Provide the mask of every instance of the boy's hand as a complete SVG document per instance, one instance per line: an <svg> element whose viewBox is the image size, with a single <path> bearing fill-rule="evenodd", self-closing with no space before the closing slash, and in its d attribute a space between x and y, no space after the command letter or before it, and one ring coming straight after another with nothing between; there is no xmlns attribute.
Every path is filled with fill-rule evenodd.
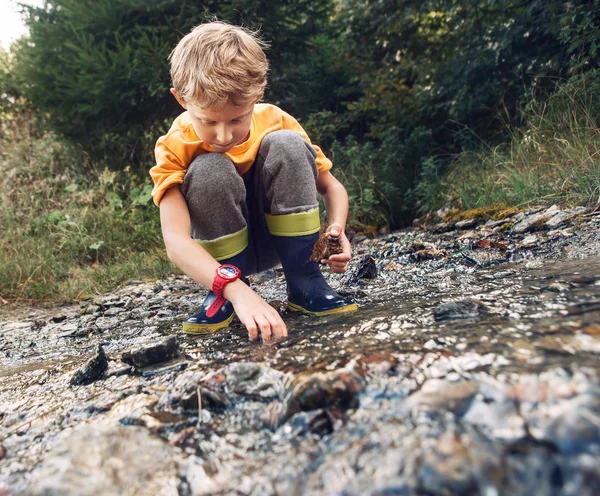
<svg viewBox="0 0 600 496"><path fill-rule="evenodd" d="M273 338L282 338L288 335L287 327L278 312L244 283L240 281L240 285L228 284L225 290L229 289L227 298L233 305L236 313L239 319L248 331L251 340L257 340L260 334L265 342L269 341Z"/></svg>
<svg viewBox="0 0 600 496"><path fill-rule="evenodd" d="M338 237L343 251L341 254L332 255L327 259L322 260L322 263L328 264L333 272L342 274L347 270L349 262L351 258L351 246L349 240L348 240L342 227L339 223L333 223L327 228L326 233L333 237Z"/></svg>

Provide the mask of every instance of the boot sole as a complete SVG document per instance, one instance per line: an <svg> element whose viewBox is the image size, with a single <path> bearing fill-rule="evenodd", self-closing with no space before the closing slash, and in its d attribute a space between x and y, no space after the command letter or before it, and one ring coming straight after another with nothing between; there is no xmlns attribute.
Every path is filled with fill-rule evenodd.
<svg viewBox="0 0 600 496"><path fill-rule="evenodd" d="M197 324L185 322L183 324L183 332L187 334L202 335L211 334L215 332L220 329L224 328L229 327L235 316L235 311L231 316L231 317L224 321L212 324Z"/></svg>
<svg viewBox="0 0 600 496"><path fill-rule="evenodd" d="M307 315L318 316L320 317L323 316L353 312L359 309L357 304L352 304L328 310L316 312L307 310L299 305L293 303L288 301L288 310L295 312L300 312Z"/></svg>

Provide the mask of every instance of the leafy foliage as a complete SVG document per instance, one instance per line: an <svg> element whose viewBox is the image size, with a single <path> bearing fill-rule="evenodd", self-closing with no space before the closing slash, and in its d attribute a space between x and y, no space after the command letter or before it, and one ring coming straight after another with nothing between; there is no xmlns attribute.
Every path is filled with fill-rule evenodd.
<svg viewBox="0 0 600 496"><path fill-rule="evenodd" d="M368 207L394 225L404 224L418 209L444 201L440 187L430 187L446 173L458 154L491 150L515 136L515 130L530 123L531 104L569 88L586 88L586 112L598 122L600 85L598 48L600 41L600 0L529 0L327 0L319 3L308 0L209 0L198 2L167 0L48 0L43 7L24 7L31 33L30 38L15 46L10 55L0 53L0 110L14 104L16 97L36 108L53 129L81 144L97 163L118 168L146 166L155 140L180 109L169 94L168 55L182 35L193 26L213 16L262 30L271 47L268 53L272 67L266 100L280 105L302 121L312 138L334 157L337 171L353 194L356 217L368 218Z"/></svg>
<svg viewBox="0 0 600 496"><path fill-rule="evenodd" d="M24 7L30 31L30 39L19 47L17 76L23 92L36 108L49 115L49 122L54 129L94 150L112 145L112 151L119 150L118 162L127 164L133 158L143 156L143 143L155 137L164 120L178 111L177 104L169 93L170 86L168 56L183 34L205 19L215 16L235 23L263 27L263 34L272 44L270 55L273 63L271 99L289 104L290 87L295 88L294 94L302 93L292 70L304 56L307 39L327 17L329 2L314 3L307 0L284 2L230 0L226 2L214 0L199 2L165 0L150 2L134 0L48 0L43 7Z"/></svg>

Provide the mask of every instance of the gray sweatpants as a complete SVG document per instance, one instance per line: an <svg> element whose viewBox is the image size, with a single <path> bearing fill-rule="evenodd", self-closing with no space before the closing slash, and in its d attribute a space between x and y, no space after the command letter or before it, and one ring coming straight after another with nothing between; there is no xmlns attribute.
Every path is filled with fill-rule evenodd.
<svg viewBox="0 0 600 496"><path fill-rule="evenodd" d="M265 270L279 264L279 258L274 247L265 218L265 213L277 216L311 211L318 207L316 184L317 172L315 151L296 131L280 130L267 135L262 141L256 161L247 173L241 176L227 155L216 153L207 153L199 156L191 163L184 178L182 189L191 217L191 236L212 252L208 247L232 236L237 237L247 229L247 275Z"/></svg>

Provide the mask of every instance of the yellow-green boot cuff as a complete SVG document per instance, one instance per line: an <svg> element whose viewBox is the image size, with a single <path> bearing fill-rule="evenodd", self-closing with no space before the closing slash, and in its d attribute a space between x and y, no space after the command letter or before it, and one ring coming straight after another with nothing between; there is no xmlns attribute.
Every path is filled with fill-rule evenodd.
<svg viewBox="0 0 600 496"><path fill-rule="evenodd" d="M266 221L269 232L275 236L292 237L309 235L320 231L320 222L319 209L317 208L304 212L289 214L277 215L265 214Z"/></svg>
<svg viewBox="0 0 600 496"><path fill-rule="evenodd" d="M246 226L245 228L238 232L209 241L197 241L211 256L217 260L227 259L237 255L243 251L248 245L248 231Z"/></svg>

